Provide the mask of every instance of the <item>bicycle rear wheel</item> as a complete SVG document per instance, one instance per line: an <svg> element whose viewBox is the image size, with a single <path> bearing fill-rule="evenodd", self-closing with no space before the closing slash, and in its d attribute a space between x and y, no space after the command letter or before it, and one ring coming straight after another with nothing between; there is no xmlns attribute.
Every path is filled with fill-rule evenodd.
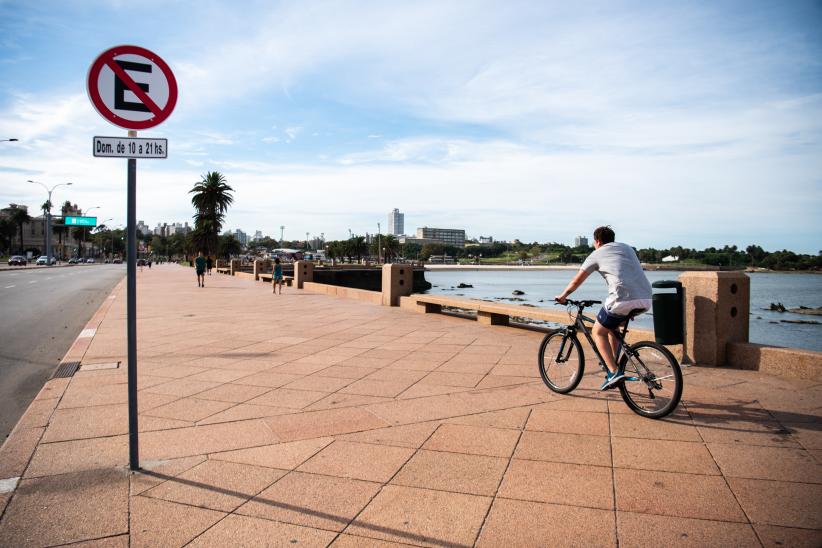
<svg viewBox="0 0 822 548"><path fill-rule="evenodd" d="M553 391L563 394L568 393L575 389L581 381L584 370L584 354L580 344L575 335L567 335L563 330L546 335L540 346L538 358L540 373L545 384Z"/></svg>
<svg viewBox="0 0 822 548"><path fill-rule="evenodd" d="M627 351L620 361L620 366L625 372L625 380L619 384L619 390L625 402L633 411L642 416L657 419L664 417L673 411L679 403L683 388L683 380L680 367L676 359L665 347L654 342L644 341L631 346L636 356L629 356Z"/></svg>

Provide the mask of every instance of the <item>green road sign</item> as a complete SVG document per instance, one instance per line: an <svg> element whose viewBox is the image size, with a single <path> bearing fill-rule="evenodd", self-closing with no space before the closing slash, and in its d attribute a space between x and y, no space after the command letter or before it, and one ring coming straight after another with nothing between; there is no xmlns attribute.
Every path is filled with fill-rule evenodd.
<svg viewBox="0 0 822 548"><path fill-rule="evenodd" d="M67 226L96 226L97 222L97 217L66 216L64 219L64 224Z"/></svg>

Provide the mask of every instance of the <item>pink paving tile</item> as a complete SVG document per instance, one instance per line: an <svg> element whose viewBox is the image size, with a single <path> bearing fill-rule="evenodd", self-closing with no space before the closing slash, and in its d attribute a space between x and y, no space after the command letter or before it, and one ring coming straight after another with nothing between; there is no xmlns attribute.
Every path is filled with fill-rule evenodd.
<svg viewBox="0 0 822 548"><path fill-rule="evenodd" d="M212 400L224 402L241 403L257 397L269 391L271 388L228 383L200 393L196 397L201 400Z"/></svg>
<svg viewBox="0 0 822 548"><path fill-rule="evenodd" d="M746 523L731 523L698 519L664 517L653 515L618 512L617 517L620 546L678 546L700 548L707 546L758 546L759 542L751 526Z"/></svg>
<svg viewBox="0 0 822 548"><path fill-rule="evenodd" d="M483 548L489 548L503 546L536 547L572 545L581 546L616 546L614 515L612 511L542 503L501 499L496 499L486 520L476 546Z"/></svg>
<svg viewBox="0 0 822 548"><path fill-rule="evenodd" d="M271 417L285 414L296 413L294 409L248 404L238 404L223 411L209 416L201 420L196 424L214 424L224 422L230 422L260 418Z"/></svg>
<svg viewBox="0 0 822 548"><path fill-rule="evenodd" d="M130 526L130 542L132 547L183 546L227 515L216 511L139 496L131 497Z"/></svg>
<svg viewBox="0 0 822 548"><path fill-rule="evenodd" d="M822 468L808 452L802 449L758 446L743 446L711 443L708 447L724 475L730 477L742 477L756 479L765 479L814 483L822 483Z"/></svg>
<svg viewBox="0 0 822 548"><path fill-rule="evenodd" d="M288 374L269 371L264 371L253 374L244 376L234 381L235 384L239 384L255 386L259 386L273 388L277 388L299 379L304 375Z"/></svg>
<svg viewBox="0 0 822 548"><path fill-rule="evenodd" d="M617 505L618 510L652 514L723 521L747 522L745 515L722 477L674 473L617 469L615 474Z"/></svg>
<svg viewBox="0 0 822 548"><path fill-rule="evenodd" d="M52 443L43 443L38 446L25 473L26 478L54 475L93 469L110 468L127 464L128 460L128 436L115 436L114 437L94 438Z"/></svg>
<svg viewBox="0 0 822 548"><path fill-rule="evenodd" d="M822 530L822 512L809 512L808 509L822 507L822 485L736 478L729 478L728 482L737 499L752 523Z"/></svg>
<svg viewBox="0 0 822 548"><path fill-rule="evenodd" d="M474 388L483 379L484 375L480 374L457 373L447 372L442 372L438 370L430 373L420 381L423 384L430 384L437 385Z"/></svg>
<svg viewBox="0 0 822 548"><path fill-rule="evenodd" d="M535 460L604 466L610 467L611 461L610 439L607 437L532 431L524 431L513 457L520 459Z"/></svg>
<svg viewBox="0 0 822 548"><path fill-rule="evenodd" d="M388 423L363 408L356 407L298 413L300 414L282 415L265 419L266 423L281 441L313 438L357 432L388 426Z"/></svg>
<svg viewBox="0 0 822 548"><path fill-rule="evenodd" d="M325 369L314 374L316 376L334 377L339 378L356 380L367 376L377 370L377 368L369 367L346 366L343 364L339 364Z"/></svg>
<svg viewBox="0 0 822 548"><path fill-rule="evenodd" d="M789 546L799 548L819 548L822 544L822 530L813 530L763 525L755 525L754 528L765 547L776 547Z"/></svg>
<svg viewBox="0 0 822 548"><path fill-rule="evenodd" d="M287 471L218 460L208 460L184 472L143 493L143 496L225 512L231 512L284 475Z"/></svg>
<svg viewBox="0 0 822 548"><path fill-rule="evenodd" d="M508 459L504 458L421 450L416 453L391 481L392 484L478 495L494 496L508 464Z"/></svg>
<svg viewBox="0 0 822 548"><path fill-rule="evenodd" d="M401 426L375 429L341 436L337 438L342 440L412 448L419 448L431 435L438 426L439 422L430 422Z"/></svg>
<svg viewBox="0 0 822 548"><path fill-rule="evenodd" d="M719 475L719 471L704 444L678 441L658 440L650 440L634 438L616 438L611 439L615 467L700 474Z"/></svg>
<svg viewBox="0 0 822 548"><path fill-rule="evenodd" d="M509 458L512 454L520 435L520 431L512 430L454 424L442 424L425 444L424 449L443 451Z"/></svg>
<svg viewBox="0 0 822 548"><path fill-rule="evenodd" d="M0 447L0 479L2 479L22 476L45 430L44 428L28 428L22 429L17 427L10 435Z"/></svg>
<svg viewBox="0 0 822 548"><path fill-rule="evenodd" d="M514 499L607 509L614 509L612 472L610 468L560 463L529 461L513 459L500 488L498 496Z"/></svg>
<svg viewBox="0 0 822 548"><path fill-rule="evenodd" d="M181 398L190 396L220 386L221 383L205 381L196 381L184 378L170 381L166 383L153 386L144 390L146 392L157 394L176 396Z"/></svg>
<svg viewBox="0 0 822 548"><path fill-rule="evenodd" d="M263 395L245 402L254 405L262 405L298 409L302 409L315 402L327 396L330 393L326 392L301 390L293 390L285 388L277 388Z"/></svg>
<svg viewBox="0 0 822 548"><path fill-rule="evenodd" d="M354 535L424 546L471 546L476 538L492 499L485 497L435 491L399 486L386 486L344 532Z"/></svg>
<svg viewBox="0 0 822 548"><path fill-rule="evenodd" d="M354 382L340 391L340 393L366 395L393 398L401 393L414 383L414 381L392 381L372 380L365 378Z"/></svg>
<svg viewBox="0 0 822 548"><path fill-rule="evenodd" d="M292 382L284 386L284 388L298 390L309 390L333 393L351 384L355 380L345 378L325 376L321 376L314 374Z"/></svg>
<svg viewBox="0 0 822 548"><path fill-rule="evenodd" d="M609 421L608 414L557 410L553 402L534 407L526 426L527 430L607 436L609 432Z"/></svg>
<svg viewBox="0 0 822 548"><path fill-rule="evenodd" d="M224 452L213 453L208 457L214 460L220 460L287 470L296 468L332 442L333 438L318 438L314 439L281 443Z"/></svg>
<svg viewBox="0 0 822 548"><path fill-rule="evenodd" d="M298 472L292 472L275 483L237 510L239 514L321 529L342 531L348 524L370 501L380 488L381 484L349 479L315 475Z"/></svg>
<svg viewBox="0 0 822 548"><path fill-rule="evenodd" d="M190 398L184 398L162 406L151 409L145 413L154 417L156 417L195 422L223 411L235 405L229 402L212 400L206 400L192 397Z"/></svg>
<svg viewBox="0 0 822 548"><path fill-rule="evenodd" d="M386 482L406 463L414 451L408 448L378 445L344 441L335 441L299 467L298 471L378 482Z"/></svg>
<svg viewBox="0 0 822 548"><path fill-rule="evenodd" d="M632 413L610 413L610 420L612 436L621 437L702 442L699 432L692 422L687 412L677 411L662 420L650 420Z"/></svg>
<svg viewBox="0 0 822 548"><path fill-rule="evenodd" d="M190 543L187 547L196 548L234 546L242 546L248 548L288 548L296 545L308 547L325 548L334 538L337 533L244 516L230 515Z"/></svg>
<svg viewBox="0 0 822 548"><path fill-rule="evenodd" d="M278 439L260 418L242 422L200 425L194 427L143 433L140 438L140 447L141 457L150 460L160 460L253 447L275 443Z"/></svg>
<svg viewBox="0 0 822 548"><path fill-rule="evenodd" d="M460 416L447 419L447 423L483 427L514 429L522 429L524 426L530 414L531 410L525 406L520 408L510 409Z"/></svg>
<svg viewBox="0 0 822 548"><path fill-rule="evenodd" d="M128 477L124 471L109 468L62 474L58 476L19 481L14 497L7 507L0 526L0 546L16 547L35 546L51 546L126 533L128 529Z"/></svg>
<svg viewBox="0 0 822 548"><path fill-rule="evenodd" d="M165 481L167 476L176 476L196 466L205 461L207 457L202 455L159 461L141 461L140 466L140 470L130 476L130 495L134 496L138 495L155 486Z"/></svg>

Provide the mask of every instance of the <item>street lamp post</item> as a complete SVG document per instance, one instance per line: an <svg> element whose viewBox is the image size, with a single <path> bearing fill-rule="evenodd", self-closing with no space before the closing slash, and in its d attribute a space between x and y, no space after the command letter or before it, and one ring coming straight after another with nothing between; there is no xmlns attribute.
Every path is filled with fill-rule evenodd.
<svg viewBox="0 0 822 548"><path fill-rule="evenodd" d="M82 231L83 239L81 242L80 248L80 252L81 256L83 254L82 249L82 244L84 243L86 234L86 228L82 226ZM102 206L94 206L90 208L89 208L85 211L85 215L88 216L89 212L90 212L95 209L98 209ZM92 251L93 249L93 244L92 246Z"/></svg>
<svg viewBox="0 0 822 548"><path fill-rule="evenodd" d="M281 231L280 246L282 248L284 247L283 244L284 230L285 226L283 225L280 226Z"/></svg>
<svg viewBox="0 0 822 548"><path fill-rule="evenodd" d="M43 183L36 181L28 180L29 183L37 184L43 187L47 191L48 195L46 218L46 234L45 232L46 260L47 266L51 267L51 211L52 200L51 202L52 193L58 186L69 186L73 184L70 182L66 183L62 183L55 185L50 189ZM16 141L16 139L8 139L11 141Z"/></svg>
<svg viewBox="0 0 822 548"><path fill-rule="evenodd" d="M378 244L377 248L378 252L378 263L382 263L382 258L380 253L381 247L381 227L379 222L377 223L378 227Z"/></svg>
<svg viewBox="0 0 822 548"><path fill-rule="evenodd" d="M105 226L105 223L109 221L113 220L113 218L108 218L103 221L97 224L97 230L99 234L100 232L99 228ZM105 261L105 239L103 239L103 245L101 246L101 250L104 256L103 258ZM92 255L93 253L93 243L92 245Z"/></svg>

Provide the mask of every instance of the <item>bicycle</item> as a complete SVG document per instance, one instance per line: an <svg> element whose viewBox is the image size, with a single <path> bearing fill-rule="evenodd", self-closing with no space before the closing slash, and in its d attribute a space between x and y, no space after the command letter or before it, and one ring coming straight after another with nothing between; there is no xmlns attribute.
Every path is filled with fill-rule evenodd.
<svg viewBox="0 0 822 548"><path fill-rule="evenodd" d="M623 399L631 410L642 416L657 419L667 416L677 407L683 391L683 379L680 366L675 357L664 346L651 341L644 341L631 344L625 341L629 321L625 321L621 329L614 330L619 341L616 360L620 372L625 372L625 378L609 389L617 386ZM599 364L603 371L607 371L604 361L592 338L586 323L594 324L595 320L583 314L583 310L602 301L588 300L578 301L567 299L565 303L577 309L572 323L545 336L539 348L538 362L541 376L545 384L553 391L562 394L570 393L578 386L584 374L585 360L584 353L577 334L582 332L599 360ZM640 311L635 311L628 315L630 321Z"/></svg>

